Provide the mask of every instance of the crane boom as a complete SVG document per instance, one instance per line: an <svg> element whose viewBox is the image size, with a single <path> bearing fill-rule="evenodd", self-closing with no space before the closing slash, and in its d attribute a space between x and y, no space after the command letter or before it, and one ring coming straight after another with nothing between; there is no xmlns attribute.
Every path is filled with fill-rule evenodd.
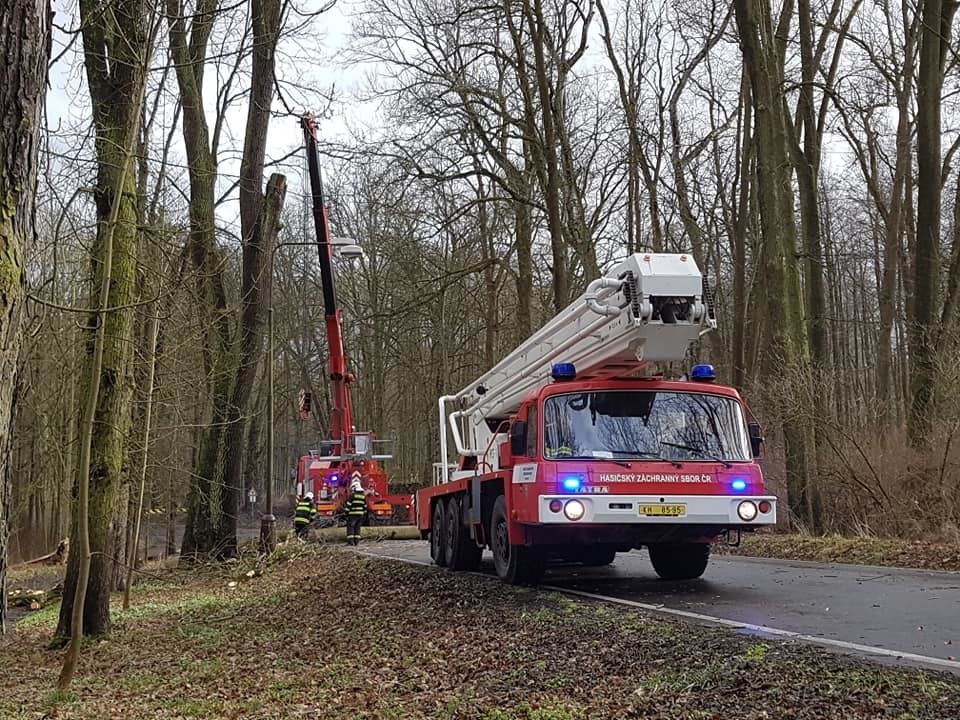
<svg viewBox="0 0 960 720"><path fill-rule="evenodd" d="M683 360L689 345L716 325L708 287L691 255L642 253L631 255L588 286L585 292L491 369L455 394L440 398L441 444L446 445L445 421L449 422L460 455L480 455L491 438L490 426L516 412L524 396L549 380L551 365L556 362L574 363L578 378L630 375L648 362ZM471 447L462 442L459 422L466 420ZM448 404L457 408L448 414Z"/></svg>
<svg viewBox="0 0 960 720"><path fill-rule="evenodd" d="M341 313L336 301L332 269L333 246L330 240L329 221L324 201L316 138L316 123L310 115L304 115L301 120L306 148L312 199L312 210L317 241L329 355L328 362L328 373L332 386L332 406L330 416L330 437L335 441L340 441L340 453L351 451L353 421L349 387L352 377L346 370L346 358L343 343Z"/></svg>

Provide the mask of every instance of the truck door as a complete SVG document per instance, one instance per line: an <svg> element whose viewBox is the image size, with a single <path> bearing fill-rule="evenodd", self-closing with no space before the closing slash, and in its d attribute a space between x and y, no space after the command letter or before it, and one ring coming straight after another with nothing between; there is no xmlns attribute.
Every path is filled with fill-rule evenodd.
<svg viewBox="0 0 960 720"><path fill-rule="evenodd" d="M524 422L525 441L517 447L513 448L513 464L511 476L507 480L506 493L509 507L523 517L529 517L528 513L530 506L535 509L538 495L537 486L539 468L537 463L539 434L538 423L539 415L536 404L529 404L520 408L516 421Z"/></svg>

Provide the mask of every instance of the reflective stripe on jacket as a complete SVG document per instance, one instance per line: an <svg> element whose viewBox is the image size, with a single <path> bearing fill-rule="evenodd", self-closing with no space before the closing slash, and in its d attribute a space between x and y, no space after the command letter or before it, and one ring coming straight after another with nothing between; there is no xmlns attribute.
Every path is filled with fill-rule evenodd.
<svg viewBox="0 0 960 720"><path fill-rule="evenodd" d="M347 513L350 515L363 515L366 511L366 493L362 490L357 490L353 492L347 504Z"/></svg>
<svg viewBox="0 0 960 720"><path fill-rule="evenodd" d="M296 507L294 521L295 524L307 524L311 522L316 514L316 510L312 502L308 500L302 500Z"/></svg>

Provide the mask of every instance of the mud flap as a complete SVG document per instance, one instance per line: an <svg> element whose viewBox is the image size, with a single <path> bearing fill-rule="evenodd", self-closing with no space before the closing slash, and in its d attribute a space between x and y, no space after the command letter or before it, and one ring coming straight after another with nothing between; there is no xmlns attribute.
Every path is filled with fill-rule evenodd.
<svg viewBox="0 0 960 720"><path fill-rule="evenodd" d="M481 481L479 476L475 475L471 480L470 498L469 523L472 525L478 525L482 522L481 511Z"/></svg>

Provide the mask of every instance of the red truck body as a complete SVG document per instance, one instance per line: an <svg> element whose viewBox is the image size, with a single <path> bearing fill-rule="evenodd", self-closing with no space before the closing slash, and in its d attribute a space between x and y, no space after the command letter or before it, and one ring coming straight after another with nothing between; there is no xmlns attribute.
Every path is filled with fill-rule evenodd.
<svg viewBox="0 0 960 720"><path fill-rule="evenodd" d="M437 534L436 523L459 514L474 547L493 546L498 528L491 526L494 502L502 495L506 513L504 526L510 546L535 551L532 565L514 581L537 580L543 563L551 555L565 559L587 559L593 565L615 553L645 546L707 544L733 531L749 530L775 521L775 498L766 494L761 469L749 446L751 430L746 421L747 413L735 389L706 383L654 379L609 379L550 383L528 398L504 429L526 422L529 441L520 455L512 451L509 431L470 467L472 460L462 457L460 471L473 471L472 475L420 490L417 497L417 524L425 537ZM737 458L708 459L672 456L666 459L647 459L626 454L615 458L566 458L549 451L545 444L547 436L540 422L548 400L590 393L684 394L691 399L721 398L739 411L740 422L729 430L739 436L742 451ZM584 506L581 516L572 520L564 511L571 499ZM749 521L738 516L738 506L751 502L757 511ZM466 550L474 565L479 557L475 550ZM452 557L441 557L441 563L449 563ZM496 464L497 471L483 471ZM449 505L459 506L450 514Z"/></svg>
<svg viewBox="0 0 960 720"><path fill-rule="evenodd" d="M337 523L345 513L345 505L349 497L352 480L356 477L367 494L368 522L372 524L413 523L413 499L411 495L389 495L389 482L387 473L377 460L342 461L322 459L319 452L300 456L298 463L297 475L300 492L313 491L317 509L317 523L323 525L332 525Z"/></svg>

